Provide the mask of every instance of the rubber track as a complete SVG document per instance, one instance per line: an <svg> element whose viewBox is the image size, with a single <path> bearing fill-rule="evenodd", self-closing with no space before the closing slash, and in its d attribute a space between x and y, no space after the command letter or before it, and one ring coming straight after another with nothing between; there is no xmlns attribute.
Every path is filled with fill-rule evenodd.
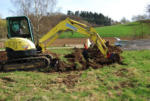
<svg viewBox="0 0 150 101"><path fill-rule="evenodd" d="M0 67L1 71L5 71L20 70L31 70L39 68L45 68L49 66L50 64L50 59L46 56L44 56L40 55L42 56L29 57L25 58L13 59L9 60L3 64L1 64L1 69ZM9 67L10 65L10 68L7 68L7 65ZM28 67L26 67L27 64ZM36 65L39 64L38 66ZM16 67L13 67L14 66ZM31 68L28 68L29 67Z"/></svg>

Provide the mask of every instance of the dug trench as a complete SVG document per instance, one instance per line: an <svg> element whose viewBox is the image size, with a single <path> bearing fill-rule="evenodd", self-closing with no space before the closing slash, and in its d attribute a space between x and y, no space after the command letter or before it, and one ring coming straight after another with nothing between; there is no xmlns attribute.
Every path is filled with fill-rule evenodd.
<svg viewBox="0 0 150 101"><path fill-rule="evenodd" d="M64 72L78 70L84 70L89 68L98 69L96 68L101 68L107 65L110 65L114 63L117 63L122 65L123 64L122 61L122 57L120 55L122 52L122 50L118 47L110 45L108 45L108 50L109 52L114 54L114 55L113 59L111 59L104 57L104 56L99 50L97 47L98 46L94 46L86 50L88 56L87 57L86 59L84 55L83 56L84 50L84 49L75 48L73 53L65 55L64 58L66 58L67 61L64 61L60 59L59 58L55 53L54 55L56 56L55 61L57 60L58 62L56 66L55 64L55 68L53 64L48 71L49 72Z"/></svg>

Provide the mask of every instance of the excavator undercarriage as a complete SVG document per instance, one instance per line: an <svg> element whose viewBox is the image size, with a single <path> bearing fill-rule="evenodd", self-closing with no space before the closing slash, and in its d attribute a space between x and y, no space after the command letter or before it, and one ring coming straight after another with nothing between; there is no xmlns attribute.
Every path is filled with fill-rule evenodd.
<svg viewBox="0 0 150 101"><path fill-rule="evenodd" d="M20 57L12 58L11 56L11 58L6 55L8 54L4 51L1 51L0 54L1 54L0 65L0 71L7 71L22 70L31 70L45 68L49 67L56 66L58 62L59 61L55 59L49 54L39 54L31 56L25 57Z"/></svg>

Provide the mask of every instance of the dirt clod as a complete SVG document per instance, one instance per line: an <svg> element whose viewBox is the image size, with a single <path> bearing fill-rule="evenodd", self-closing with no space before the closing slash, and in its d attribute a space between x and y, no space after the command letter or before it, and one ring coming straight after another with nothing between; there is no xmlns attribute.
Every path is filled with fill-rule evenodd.
<svg viewBox="0 0 150 101"><path fill-rule="evenodd" d="M13 78L7 77L2 77L1 79L5 82L15 82L15 80L11 79Z"/></svg>
<svg viewBox="0 0 150 101"><path fill-rule="evenodd" d="M63 83L69 88L71 88L75 86L75 85L78 81L78 76L76 75L68 75L67 77L63 79Z"/></svg>
<svg viewBox="0 0 150 101"><path fill-rule="evenodd" d="M104 57L104 56L99 50L97 47L98 46L94 46L86 50L86 54L87 56L85 57L83 53L85 50L83 49L81 49L75 48L73 53L65 55L64 57L67 59L68 63L66 63L62 61L59 58L58 61L59 61L56 68L57 68L57 71L62 71L62 72L66 71L77 70L84 70L90 68L90 67L94 69L101 68L106 65L111 65L109 64L117 63L121 64L122 62L121 63L122 57L121 59L120 55L122 52L123 51L119 48L115 46L109 45L108 44L108 49L110 53L113 53L113 59L108 58Z"/></svg>
<svg viewBox="0 0 150 101"><path fill-rule="evenodd" d="M116 76L125 77L127 75L125 74L129 72L128 69L124 68L119 69L116 73L115 71Z"/></svg>
<svg viewBox="0 0 150 101"><path fill-rule="evenodd" d="M66 74L68 75L64 77L60 77L53 81L50 82L53 84L62 84L66 85L67 88L73 88L76 84L77 82L78 84L78 80L81 75L81 73L79 74Z"/></svg>

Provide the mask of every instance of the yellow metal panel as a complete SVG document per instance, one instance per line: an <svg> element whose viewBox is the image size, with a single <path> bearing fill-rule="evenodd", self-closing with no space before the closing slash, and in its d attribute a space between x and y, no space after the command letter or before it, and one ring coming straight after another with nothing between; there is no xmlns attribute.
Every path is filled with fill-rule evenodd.
<svg viewBox="0 0 150 101"><path fill-rule="evenodd" d="M5 42L5 46L6 48L10 48L16 51L28 50L35 49L36 49L36 48L33 42L25 38L11 38L6 41Z"/></svg>
<svg viewBox="0 0 150 101"><path fill-rule="evenodd" d="M49 46L59 37L57 33L47 44L46 46Z"/></svg>

